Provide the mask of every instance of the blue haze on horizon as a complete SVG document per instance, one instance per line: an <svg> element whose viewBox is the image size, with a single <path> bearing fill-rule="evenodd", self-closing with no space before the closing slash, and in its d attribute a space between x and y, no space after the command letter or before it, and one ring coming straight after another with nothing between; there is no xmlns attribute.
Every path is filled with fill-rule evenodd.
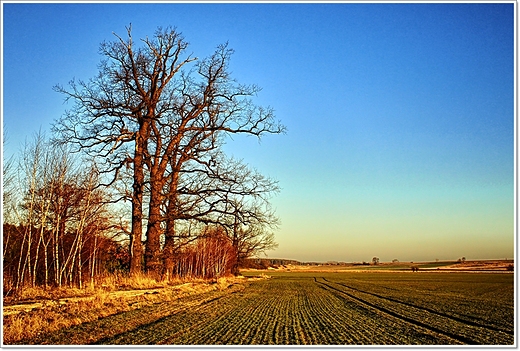
<svg viewBox="0 0 520 351"><path fill-rule="evenodd" d="M158 26L175 26L190 43L189 51L201 58L210 55L217 45L227 42L235 51L229 68L240 83L256 84L263 88L255 100L259 105L271 106L288 130L287 135L267 135L259 142L253 138L234 137L224 146L228 154L241 158L264 174L278 180L282 191L271 200L282 224L275 234L279 247L267 256L308 261L370 261L374 255L383 260L417 261L455 259L512 258L515 251L514 137L515 115L514 76L514 3L443 3L358 4L346 3L164 4L97 4L3 3L3 125L8 139L3 156L13 155L38 129L50 130L51 123L65 112L64 97L51 89L56 84L66 85L73 78L87 80L97 74L99 43L114 39L113 32L125 36L125 26L132 25L134 39L152 35Z"/></svg>

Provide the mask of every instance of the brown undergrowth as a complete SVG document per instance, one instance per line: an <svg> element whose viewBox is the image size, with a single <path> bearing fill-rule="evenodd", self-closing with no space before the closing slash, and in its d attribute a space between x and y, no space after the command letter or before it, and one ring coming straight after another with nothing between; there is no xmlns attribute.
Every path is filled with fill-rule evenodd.
<svg viewBox="0 0 520 351"><path fill-rule="evenodd" d="M100 319L115 314L132 310L160 302L172 301L184 296L215 290L223 290L236 283L240 278L229 277L211 281L194 279L190 280L158 281L145 276L126 277L122 276L112 276L98 282L95 287L90 286L84 289L64 288L47 289L41 288L29 288L21 290L16 298L4 298L3 317L3 344L10 344L33 338L39 335L54 332L64 328Z"/></svg>

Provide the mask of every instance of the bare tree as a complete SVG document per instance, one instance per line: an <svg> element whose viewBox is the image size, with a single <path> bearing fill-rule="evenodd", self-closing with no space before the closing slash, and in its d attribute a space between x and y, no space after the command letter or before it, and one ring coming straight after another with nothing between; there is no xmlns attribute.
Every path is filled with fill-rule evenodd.
<svg viewBox="0 0 520 351"><path fill-rule="evenodd" d="M55 124L55 129L60 133L63 140L75 144L90 155L104 158L103 172L114 174L113 182L117 179L120 169L132 164L133 174L131 245L132 258L131 263L131 272L140 272L142 257L143 194L145 183L144 164L148 154L148 144L153 122L163 113L164 91L173 77L183 65L193 60L189 56L183 59L179 56L186 49L187 44L179 33L171 29L164 30L158 29L153 40L141 39L145 46L136 48L129 28L127 28L128 38L124 39L116 35L117 39L113 42L103 42L100 47L100 52L106 59L101 63L99 75L88 82L70 82L70 91L60 86L56 86L56 90L64 94L75 102L74 108Z"/></svg>
<svg viewBox="0 0 520 351"><path fill-rule="evenodd" d="M4 223L15 223L16 221L15 217L16 203L15 197L17 192L15 166L14 157L12 156L7 159L2 160L3 171L2 174L2 217ZM3 233L3 264L5 264L5 258L6 250L9 246L12 232L8 231ZM3 145L5 151L6 139L6 133L4 128Z"/></svg>
<svg viewBox="0 0 520 351"><path fill-rule="evenodd" d="M210 152L219 148L226 135L237 133L251 134L259 137L267 133L281 133L285 128L275 120L272 109L257 107L249 99L260 91L258 87L238 84L229 75L228 64L233 51L225 45L220 45L212 56L198 62L192 70L185 70L184 66L196 59L185 53L188 45L175 29L158 29L152 39L141 39L142 46L136 47L131 35L131 28L127 28L128 39L117 36L117 41L101 44L101 53L107 58L103 62L98 76L88 82L71 83L69 91L61 87L55 88L75 101L75 107L56 124L56 130L60 132L64 141L73 143L91 155L101 156L105 159L103 172L112 172L115 182L124 166L133 167L132 218L131 241L132 259L131 272L141 271L142 248L141 244L143 220L143 194L148 176L149 196L145 251L144 255L146 271L157 274L161 269L161 236L164 230L165 215L160 211L168 196L170 205L176 203L180 176L189 160L204 164L211 161L207 156Z"/></svg>
<svg viewBox="0 0 520 351"><path fill-rule="evenodd" d="M182 76L179 84L171 90L170 109L164 111L163 115L153 122L148 163L150 174L150 196L145 263L148 271L159 272L161 264L160 239L164 218L161 214L161 206L165 201L164 187L168 184L169 203L175 203L174 197L179 195L179 176L185 170L187 162L194 161L202 165L210 165L212 152L219 148L226 134L242 133L260 136L266 133L279 133L283 131L283 126L273 120L272 110L260 108L252 104L249 98L257 93L258 87L238 85L230 78L226 68L232 52L226 45L220 45L212 56L199 62L197 66L198 81L190 76Z"/></svg>
<svg viewBox="0 0 520 351"><path fill-rule="evenodd" d="M32 272L30 268L32 245L34 237L34 230L36 219L35 211L37 196L38 182L40 178L38 174L41 168L42 159L45 148L45 137L41 131L34 136L33 142L26 142L20 163L21 175L21 189L24 195L24 201L21 207L22 212L18 214L18 223L24 224L22 233L23 237L20 247L16 277L16 283L15 288L18 289L25 284L25 279L26 275L31 276Z"/></svg>
<svg viewBox="0 0 520 351"><path fill-rule="evenodd" d="M108 226L102 227L99 222L109 223L111 219L108 208L109 202L105 190L99 186L99 174L95 169L73 158L65 145L54 145L40 132L34 136L33 140L27 143L22 153L18 167L20 180L13 194L20 193L18 205L12 207L16 216L9 216L11 224L4 222L4 276L14 282L13 288L16 292L28 285L52 285L60 286L66 283L82 287L83 279L83 271L87 269L89 258L87 245L91 237L98 237L107 232Z"/></svg>
<svg viewBox="0 0 520 351"><path fill-rule="evenodd" d="M4 153L4 157L2 160L2 165L3 169L2 176L2 212L4 220L11 223L14 222L13 213L15 200L15 196L17 191L16 186L15 160L13 155L6 159ZM7 142L6 132L4 128L4 133L2 142L4 150Z"/></svg>
<svg viewBox="0 0 520 351"><path fill-rule="evenodd" d="M250 203L242 199L242 202L233 202L233 212L231 215L233 222L232 227L227 231L235 251L234 264L231 272L235 275L239 275L239 267L246 259L264 252L274 249L278 246L274 239L274 234L271 230L277 227L279 221L267 206L262 206L255 202Z"/></svg>
<svg viewBox="0 0 520 351"><path fill-rule="evenodd" d="M174 273L179 276L194 276L209 279L214 279L229 273L234 255L234 250L229 239L226 235L222 227L214 226L204 226L194 242L188 245L183 246L182 249L177 252L178 260Z"/></svg>
<svg viewBox="0 0 520 351"><path fill-rule="evenodd" d="M185 223L201 223L205 225L212 225L223 229L233 246L233 270L237 272L238 262L254 254L262 252L275 247L274 236L267 230L276 228L279 221L269 206L269 200L271 195L279 191L277 182L260 174L240 161L226 158L223 154L212 153L211 162L207 162L202 165L191 160L191 167L185 167L180 174L177 192L168 194L165 209L166 223L163 256L165 274L169 276L173 271L176 252L186 240L186 231L176 229L185 227ZM195 236L200 235L201 232L194 231ZM191 240L197 240L194 236Z"/></svg>

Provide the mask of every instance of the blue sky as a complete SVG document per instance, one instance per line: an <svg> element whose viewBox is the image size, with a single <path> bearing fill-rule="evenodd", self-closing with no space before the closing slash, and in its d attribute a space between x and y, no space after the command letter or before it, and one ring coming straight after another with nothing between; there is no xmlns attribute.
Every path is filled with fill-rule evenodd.
<svg viewBox="0 0 520 351"><path fill-rule="evenodd" d="M99 43L114 39L113 32L123 35L131 22L134 39L152 35L158 26L175 26L185 36L195 57L207 57L218 44L226 42L236 51L230 65L234 78L243 83L254 83L264 88L256 99L257 104L273 107L288 130L286 135L265 136L260 143L252 138L235 137L226 144L226 151L279 181L282 191L271 201L283 223L275 235L280 246L268 256L301 260L369 261L376 255L383 261L473 258L505 258L514 256L514 66L514 3L408 3L384 4L357 3L155 4L16 4L3 2L3 124L8 140L4 153L9 157L38 129L46 130L67 109L62 96L51 89L56 84L66 85L72 78L88 80L97 73Z"/></svg>

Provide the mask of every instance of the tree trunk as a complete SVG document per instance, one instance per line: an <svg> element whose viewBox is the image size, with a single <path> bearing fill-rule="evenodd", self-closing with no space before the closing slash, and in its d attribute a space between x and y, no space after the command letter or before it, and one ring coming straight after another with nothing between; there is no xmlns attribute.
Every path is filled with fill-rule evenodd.
<svg viewBox="0 0 520 351"><path fill-rule="evenodd" d="M171 223L167 223L166 229L165 240L165 245L163 251L163 265L164 265L163 269L165 277L168 280L172 278L174 274L175 262L175 257L174 259L175 251L175 230Z"/></svg>
<svg viewBox="0 0 520 351"><path fill-rule="evenodd" d="M32 285L34 287L35 287L37 282L36 281L37 274L38 262L40 248L42 241L42 235L40 235L36 248L35 258L33 266Z"/></svg>
<svg viewBox="0 0 520 351"><path fill-rule="evenodd" d="M60 225L60 216L58 215L55 229L54 230L54 236L53 240L54 248L53 246L54 261L55 279L55 283L59 286L61 286L61 280L59 275L60 270L59 249L59 229L58 229Z"/></svg>
<svg viewBox="0 0 520 351"><path fill-rule="evenodd" d="M160 242L162 218L161 213L161 205L163 204L162 183L153 178L153 174L151 174L150 179L151 184L150 191L149 211L147 233L147 238L145 252L145 264L146 272L157 278L161 275L161 251Z"/></svg>
<svg viewBox="0 0 520 351"><path fill-rule="evenodd" d="M94 280L96 265L96 261L97 241L97 235L98 234L94 233L94 241L93 248L91 256L91 260L90 277L90 283L92 288L94 288Z"/></svg>
<svg viewBox="0 0 520 351"><path fill-rule="evenodd" d="M239 242L238 237L239 223L237 214L235 212L234 216L233 235L232 245L234 252L233 262L232 267L232 273L235 277L239 275Z"/></svg>
<svg viewBox="0 0 520 351"><path fill-rule="evenodd" d="M175 259L175 244L176 246L175 238L176 232L175 228L177 211L177 196L178 172L172 173L172 181L170 185L168 197L168 201L166 213L167 213L165 233L165 243L163 251L163 255L164 273L167 279L169 279L174 275Z"/></svg>
<svg viewBox="0 0 520 351"><path fill-rule="evenodd" d="M132 207L132 224L130 238L130 252L131 256L130 267L130 274L142 273L142 259L143 255L142 240L143 204L144 175L143 162L143 151L145 147L145 140L142 135L142 131L146 129L147 125L143 124L138 132L136 133L134 162L134 165Z"/></svg>
<svg viewBox="0 0 520 351"><path fill-rule="evenodd" d="M49 280L49 274L48 255L48 241L47 244L44 244L44 261L45 279L45 288L48 288Z"/></svg>
<svg viewBox="0 0 520 351"><path fill-rule="evenodd" d="M18 264L17 274L16 289L17 290L22 286L23 286L24 275L22 266L22 262L24 262L24 249L27 236L27 229L25 229L24 232L23 238L20 249L20 254Z"/></svg>

